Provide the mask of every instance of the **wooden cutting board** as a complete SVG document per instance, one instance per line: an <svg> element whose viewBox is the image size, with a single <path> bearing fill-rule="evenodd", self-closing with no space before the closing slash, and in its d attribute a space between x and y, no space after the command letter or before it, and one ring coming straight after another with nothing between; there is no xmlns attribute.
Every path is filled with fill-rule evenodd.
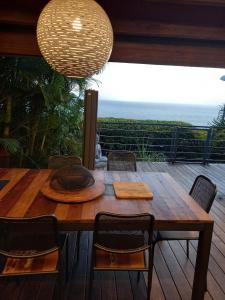
<svg viewBox="0 0 225 300"><path fill-rule="evenodd" d="M119 199L149 199L149 200L153 199L153 194L150 190L148 186L143 182L114 182L113 184L116 197Z"/></svg>

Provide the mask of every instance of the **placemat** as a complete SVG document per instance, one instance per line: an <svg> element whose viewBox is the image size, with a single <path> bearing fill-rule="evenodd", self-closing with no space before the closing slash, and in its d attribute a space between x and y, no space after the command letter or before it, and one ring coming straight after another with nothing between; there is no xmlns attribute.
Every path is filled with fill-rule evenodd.
<svg viewBox="0 0 225 300"><path fill-rule="evenodd" d="M119 199L149 199L149 200L153 199L153 194L150 190L148 186L148 185L143 182L114 182L113 185L116 197Z"/></svg>

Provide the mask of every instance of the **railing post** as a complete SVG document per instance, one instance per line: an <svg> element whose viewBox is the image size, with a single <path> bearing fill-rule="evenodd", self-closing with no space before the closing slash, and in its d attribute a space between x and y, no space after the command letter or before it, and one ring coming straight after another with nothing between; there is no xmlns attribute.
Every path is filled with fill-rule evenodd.
<svg viewBox="0 0 225 300"><path fill-rule="evenodd" d="M170 154L170 162L173 163L176 161L177 144L178 129L177 127L174 127L174 129L172 133L171 147Z"/></svg>
<svg viewBox="0 0 225 300"><path fill-rule="evenodd" d="M85 94L84 111L84 131L83 152L83 164L86 168L94 170L95 166L95 162L96 140L96 133L97 119L98 97L98 92L93 90L86 90Z"/></svg>
<svg viewBox="0 0 225 300"><path fill-rule="evenodd" d="M210 127L207 132L207 137L204 148L203 160L203 164L205 165L209 163L208 161L211 154L212 143L214 131L212 127Z"/></svg>

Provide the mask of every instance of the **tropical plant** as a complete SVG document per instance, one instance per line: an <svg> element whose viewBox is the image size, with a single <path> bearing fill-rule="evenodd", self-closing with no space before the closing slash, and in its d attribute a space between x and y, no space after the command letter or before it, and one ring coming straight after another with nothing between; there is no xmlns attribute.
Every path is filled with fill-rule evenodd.
<svg viewBox="0 0 225 300"><path fill-rule="evenodd" d="M44 166L49 155L56 154L70 154L75 153L80 154L81 150L83 101L84 91L87 87L91 79L77 79L67 78L51 69L47 63L41 58L27 57L8 57L2 56L0 59L0 107L1 111L0 120L0 129L2 133L2 139L0 143L6 145L9 138L16 140L21 149L19 158L15 162L25 165L36 165ZM7 150L13 150L9 146Z"/></svg>
<svg viewBox="0 0 225 300"><path fill-rule="evenodd" d="M16 154L20 148L20 146L17 140L16 139L8 138L0 138L0 146L6 150L8 152L14 154Z"/></svg>
<svg viewBox="0 0 225 300"><path fill-rule="evenodd" d="M137 159L143 161L160 162L164 162L166 161L166 157L165 157L164 153L160 152L154 152L148 149L150 145L140 145L139 147L138 145Z"/></svg>
<svg viewBox="0 0 225 300"><path fill-rule="evenodd" d="M217 117L218 118L214 118L211 124L211 126L218 127L225 127L225 104L224 104L219 107L219 111Z"/></svg>
<svg viewBox="0 0 225 300"><path fill-rule="evenodd" d="M225 104L221 104L223 105L219 106L219 111L217 117L213 119L213 120L210 125L212 126L213 133L212 146L212 151L211 158L212 158L219 161L222 160L224 160L225 156L224 152L225 144Z"/></svg>

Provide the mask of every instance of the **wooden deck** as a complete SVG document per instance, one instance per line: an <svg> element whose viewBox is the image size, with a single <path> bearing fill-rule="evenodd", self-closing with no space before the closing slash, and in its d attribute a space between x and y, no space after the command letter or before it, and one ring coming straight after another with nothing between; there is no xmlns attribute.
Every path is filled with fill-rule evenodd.
<svg viewBox="0 0 225 300"><path fill-rule="evenodd" d="M205 295L205 299L225 300L225 193L225 165L214 164L208 166L180 164L171 165L164 163L138 163L138 170L157 172L168 172L173 177L187 190L189 190L196 176L200 174L204 174L213 180L218 185L218 195L211 210L211 214L215 222L213 240L209 265L208 278L208 291ZM187 259L185 252L185 242L178 241L164 242L158 243L155 250L153 283L151 299L157 300L166 299L170 300L183 299L191 299L192 283L193 279L197 242L191 242L190 249L190 259ZM145 283L144 276L138 284L136 278L136 274L131 272L97 272L95 278L92 299L97 300L109 299L126 300L132 299L137 300L145 299L146 295ZM23 280L19 282L0 280L0 300L43 299L56 299L53 295L54 285L54 280L50 278L36 280ZM73 265L72 276L64 293L65 299L70 299L83 300L87 291L89 269L90 247L92 234L88 232L82 232L80 258L78 262ZM70 253L74 256L75 250L72 246ZM75 235L71 238L75 240Z"/></svg>

